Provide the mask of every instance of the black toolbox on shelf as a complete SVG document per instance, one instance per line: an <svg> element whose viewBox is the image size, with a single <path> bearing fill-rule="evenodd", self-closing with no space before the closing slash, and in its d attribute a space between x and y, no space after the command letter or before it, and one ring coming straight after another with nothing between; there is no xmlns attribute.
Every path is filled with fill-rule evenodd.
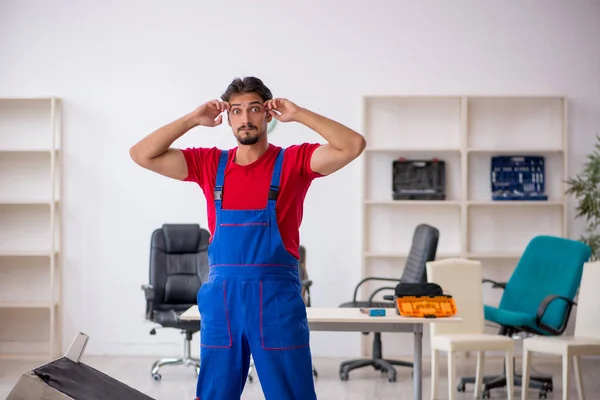
<svg viewBox="0 0 600 400"><path fill-rule="evenodd" d="M401 158L393 161L392 186L394 200L445 200L446 196L446 166L444 161L436 159L424 160L409 160Z"/></svg>

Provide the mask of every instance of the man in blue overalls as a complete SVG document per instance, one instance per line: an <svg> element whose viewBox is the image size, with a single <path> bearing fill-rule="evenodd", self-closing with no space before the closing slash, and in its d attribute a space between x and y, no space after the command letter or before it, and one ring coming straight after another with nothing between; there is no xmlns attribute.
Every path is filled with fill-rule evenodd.
<svg viewBox="0 0 600 400"><path fill-rule="evenodd" d="M212 235L208 253L210 270L208 279L200 288L197 299L201 318L201 365L197 385L197 400L231 400L240 398L247 377L251 354L266 400L316 399L312 370L309 330L298 271L299 245L299 230L303 209L302 205L312 179L338 171L360 155L366 144L361 135L343 125L298 106L286 99L273 99L270 91L258 77L233 80L221 98L204 104L192 112L150 134L130 150L132 158L143 167L173 178L198 183L206 196L208 224ZM227 119L238 142L238 147L227 151L214 148L170 149L172 142L195 126L216 126L222 124L222 112L227 112ZM273 117L282 122L298 122L317 132L326 140L327 144L305 143L283 149L267 142L267 126Z"/></svg>

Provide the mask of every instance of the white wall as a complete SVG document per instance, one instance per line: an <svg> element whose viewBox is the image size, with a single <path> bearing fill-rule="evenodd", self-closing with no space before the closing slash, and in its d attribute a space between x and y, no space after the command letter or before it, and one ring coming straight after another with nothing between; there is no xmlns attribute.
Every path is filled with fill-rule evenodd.
<svg viewBox="0 0 600 400"><path fill-rule="evenodd" d="M129 158L128 148L147 133L219 95L234 76L255 75L261 77L274 93L360 130L362 94L563 94L570 97L571 121L570 168L577 170L600 128L600 2L444 1L312 1L210 2L186 1L54 2L3 0L0 4L0 96L57 96L64 99L64 235L63 346L67 345L79 330L92 336L87 353L164 354L181 350L181 335L161 330L157 336L147 335L151 325L143 320L144 300L140 285L147 281L149 234L164 222L199 222L205 226L205 203L199 187L156 176L136 166ZM307 199L301 242L307 246L315 306L335 306L350 299L355 284L360 278L360 163L354 163L341 172L315 183ZM358 355L360 334L314 333L315 355ZM180 140L178 146L234 146L231 132L225 126L217 129L196 129ZM297 125L289 124L278 128L271 140L280 145L320 140L319 136ZM580 222L571 227L572 237L580 231ZM334 339L339 346L326 345L324 338ZM407 352L413 340L407 335ZM324 232L324 222L332 227Z"/></svg>

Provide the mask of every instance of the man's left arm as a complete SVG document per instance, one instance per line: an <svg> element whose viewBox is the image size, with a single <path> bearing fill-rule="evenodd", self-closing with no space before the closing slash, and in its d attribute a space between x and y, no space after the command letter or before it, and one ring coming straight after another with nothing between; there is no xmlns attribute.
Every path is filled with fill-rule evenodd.
<svg viewBox="0 0 600 400"><path fill-rule="evenodd" d="M316 173L323 175L328 175L344 167L359 156L363 151L366 146L366 140L362 135L340 123L304 108L299 107L295 117L295 120L313 130L323 137L329 143L319 146L312 154L310 165L312 170Z"/></svg>
<svg viewBox="0 0 600 400"><path fill-rule="evenodd" d="M321 175L328 175L342 168L358 157L366 146L366 141L363 136L351 129L335 121L301 107L286 99L276 98L265 102L265 107L268 113L279 121L285 122L296 121L306 126L321 135L328 143L317 148L312 155L310 165L312 171Z"/></svg>

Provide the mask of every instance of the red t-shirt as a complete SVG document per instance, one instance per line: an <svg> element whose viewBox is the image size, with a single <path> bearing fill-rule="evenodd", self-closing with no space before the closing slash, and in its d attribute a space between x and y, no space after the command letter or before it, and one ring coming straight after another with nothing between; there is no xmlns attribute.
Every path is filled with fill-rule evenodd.
<svg viewBox="0 0 600 400"><path fill-rule="evenodd" d="M304 143L291 146L285 149L280 178L279 196L276 205L278 225L284 246L294 257L299 258L299 229L303 215L303 203L307 192L313 179L323 176L312 171L310 167L310 161L313 151L321 145L317 143ZM237 147L229 151L223 186L225 193L222 203L222 209L261 209L266 207L273 168L280 147L270 144L266 152L255 162L245 166L238 165L233 162ZM208 227L212 238L215 226L215 218L214 190L220 154L220 149L214 148L191 148L181 149L187 162L188 175L185 181L197 183L203 191L207 202L207 213Z"/></svg>

